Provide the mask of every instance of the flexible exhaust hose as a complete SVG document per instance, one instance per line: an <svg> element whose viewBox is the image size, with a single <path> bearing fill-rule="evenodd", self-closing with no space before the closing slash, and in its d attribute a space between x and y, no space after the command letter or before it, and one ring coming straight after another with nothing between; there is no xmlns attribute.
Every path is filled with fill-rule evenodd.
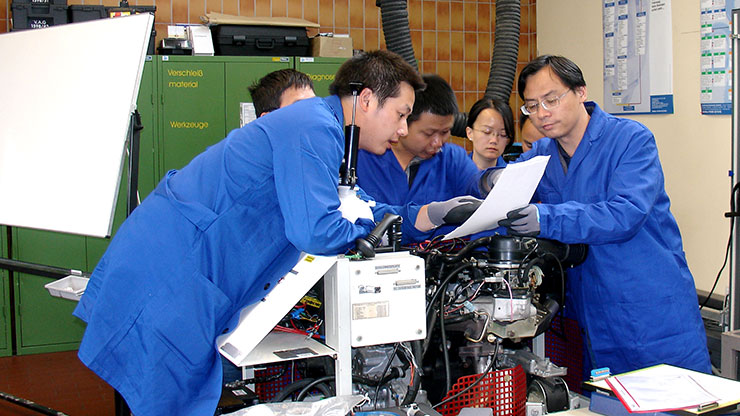
<svg viewBox="0 0 740 416"><path fill-rule="evenodd" d="M519 46L521 12L520 7L520 0L496 0L496 24L494 45L488 82L484 97L497 98L508 102L516 73L516 68ZM398 54L411 65L418 70L418 64L415 58L409 30L407 5L406 0L376 0L376 5L381 8L381 13L383 28L387 49ZM461 112L456 115L451 134L458 137L466 137L465 129L467 122L467 113Z"/></svg>
<svg viewBox="0 0 740 416"><path fill-rule="evenodd" d="M496 20L495 39L488 84L484 96L488 98L496 98L508 103L516 73L516 68L519 46L521 10L520 9L520 0L496 0Z"/></svg>
<svg viewBox="0 0 740 416"><path fill-rule="evenodd" d="M418 64L416 60L411 40L409 26L406 0L376 0L376 6L381 7L381 14L383 31L387 49L398 54L408 63L418 70Z"/></svg>

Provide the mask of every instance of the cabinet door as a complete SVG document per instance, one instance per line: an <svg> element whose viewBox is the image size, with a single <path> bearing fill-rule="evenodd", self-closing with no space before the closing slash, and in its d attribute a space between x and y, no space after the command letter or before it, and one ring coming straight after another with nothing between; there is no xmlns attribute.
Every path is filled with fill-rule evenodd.
<svg viewBox="0 0 740 416"><path fill-rule="evenodd" d="M11 355L12 351L11 346L10 321L9 283L7 270L0 268L0 357ZM0 257L8 258L6 239L6 226L0 226Z"/></svg>
<svg viewBox="0 0 740 416"><path fill-rule="evenodd" d="M311 78L314 85L314 90L318 96L324 97L329 95L329 86L334 80L335 75L341 64L345 62L347 58L333 58L311 57L300 57L296 59L296 70L305 73Z"/></svg>
<svg viewBox="0 0 740 416"><path fill-rule="evenodd" d="M51 296L43 286L54 279L17 272L14 276L17 352L21 354L76 349L84 331L84 323L71 315L76 302ZM13 228L13 257L22 261L71 269L84 270L86 263L85 237L81 236L29 229Z"/></svg>
<svg viewBox="0 0 740 416"><path fill-rule="evenodd" d="M156 63L148 56L144 66L137 104L137 108L140 114L143 128L140 132L139 168L138 187L141 201L153 190L158 179L156 167L156 151L155 144L157 135L156 112L156 73L155 69ZM112 230L112 236L128 215L126 209L127 203L128 157L126 156L120 185ZM103 238L87 237L87 271L92 271L108 246L111 238Z"/></svg>
<svg viewBox="0 0 740 416"><path fill-rule="evenodd" d="M252 99L248 91L248 87L265 75L276 70L288 68L293 68L293 58L285 57L225 57L226 67L226 87L225 91L226 97L226 133L241 126L241 103L251 103Z"/></svg>
<svg viewBox="0 0 740 416"><path fill-rule="evenodd" d="M220 141L225 137L224 70L224 63L201 57L181 57L161 56L159 67L159 90L161 98L160 109L160 178L170 169L181 169L194 157L204 151L207 147Z"/></svg>

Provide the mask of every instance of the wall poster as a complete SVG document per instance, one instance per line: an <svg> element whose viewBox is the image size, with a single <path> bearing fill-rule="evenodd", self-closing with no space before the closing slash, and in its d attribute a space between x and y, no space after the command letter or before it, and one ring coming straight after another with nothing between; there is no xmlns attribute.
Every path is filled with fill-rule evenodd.
<svg viewBox="0 0 740 416"><path fill-rule="evenodd" d="M671 0L603 0L604 91L604 107L607 112L614 114L630 114L673 113L672 39Z"/></svg>

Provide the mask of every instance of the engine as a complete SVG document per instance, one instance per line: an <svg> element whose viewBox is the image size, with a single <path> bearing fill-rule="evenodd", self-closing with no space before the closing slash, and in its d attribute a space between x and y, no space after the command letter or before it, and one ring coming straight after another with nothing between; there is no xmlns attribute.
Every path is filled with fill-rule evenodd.
<svg viewBox="0 0 740 416"><path fill-rule="evenodd" d="M563 376L567 370L531 353L526 342L546 330L564 302L565 292L565 269L583 261L587 253L586 245L567 245L544 239L495 235L455 246L445 245L419 248L415 254L425 257L426 269L428 332L424 345L422 386L426 389L431 403L437 403L442 399L453 381L463 375L478 374L491 369L510 368L520 364L528 374L540 377Z"/></svg>

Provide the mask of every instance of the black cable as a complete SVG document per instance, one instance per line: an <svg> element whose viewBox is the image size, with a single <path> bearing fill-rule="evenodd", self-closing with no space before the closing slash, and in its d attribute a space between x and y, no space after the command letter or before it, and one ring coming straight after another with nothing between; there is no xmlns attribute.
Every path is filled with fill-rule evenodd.
<svg viewBox="0 0 740 416"><path fill-rule="evenodd" d="M383 380L392 363L392 362L398 351L400 343L396 343L394 347L393 351L390 355L388 361L381 374L378 380ZM374 406L374 410L377 409L378 396L380 388L383 384L379 382L375 389Z"/></svg>
<svg viewBox="0 0 740 416"><path fill-rule="evenodd" d="M271 382L280 379L286 373L287 365L282 365L280 369L279 373L274 374L266 376L256 376L252 378L246 379L237 380L223 384L228 387L233 388L247 386L251 384L261 384Z"/></svg>
<svg viewBox="0 0 740 416"><path fill-rule="evenodd" d="M472 267L472 263L466 262L452 270L447 276L440 284L438 289L430 300L427 309L426 313L428 320L431 316L431 312L436 301L437 297L441 295L441 289L445 287L458 273L467 268Z"/></svg>
<svg viewBox="0 0 740 416"><path fill-rule="evenodd" d="M307 385L311 383L314 379L309 378L307 379L302 379L290 384L287 386L270 401L275 402L281 402L288 398L289 396L298 391Z"/></svg>
<svg viewBox="0 0 740 416"><path fill-rule="evenodd" d="M730 218L730 228L728 240L726 248L725 257L722 265L713 284L712 288L700 306L700 311L708 303L717 285L721 275L727 264L732 245L732 239L734 230L735 218L739 215L736 211L735 195L740 188L740 181L733 186L730 201L731 209L729 213L725 213L725 217Z"/></svg>
<svg viewBox="0 0 740 416"><path fill-rule="evenodd" d="M452 270L440 284L437 290L429 301L428 304L426 313L427 319L427 336L424 342L422 357L426 354L431 339L434 326L436 323L436 313L432 313L437 297L441 295L442 290L446 287L450 280L463 270L473 265L466 262ZM444 268L444 263L440 269L440 274L439 279L442 279L442 274L441 272Z"/></svg>
<svg viewBox="0 0 740 416"><path fill-rule="evenodd" d="M442 289L442 294L440 298L440 309L439 314L440 318L440 322L441 344L444 362L445 372L446 387L445 394L447 394L451 387L451 371L449 359L449 354L447 348L447 342L445 325L444 316L444 293L447 287L446 284Z"/></svg>
<svg viewBox="0 0 740 416"><path fill-rule="evenodd" d="M333 395L329 387L324 384L325 382L334 380L336 376L330 375L332 376L325 376L314 380L304 387L299 393L296 398L296 401L301 401L308 392L315 388L319 390L323 393L325 397L330 397Z"/></svg>
<svg viewBox="0 0 740 416"><path fill-rule="evenodd" d="M412 361L411 363L412 371L413 383L408 389L401 404L401 406L409 405L414 402L419 390L421 383L421 369L416 366ZM422 356L422 343L419 339L411 342L412 349L411 356L412 354L411 360L414 360L418 356L420 360Z"/></svg>
<svg viewBox="0 0 740 416"><path fill-rule="evenodd" d="M481 246L489 244L490 242L495 236L490 236L486 237L483 237L476 240L470 242L457 253L453 255L445 255L441 256L441 260L446 263L454 263L459 261L465 257L468 253Z"/></svg>
<svg viewBox="0 0 740 416"><path fill-rule="evenodd" d="M497 337L495 345L494 353L489 364L486 369L482 372L480 377L468 386L459 392L454 395L449 397L431 407L436 409L436 408L453 400L459 397L471 389L482 381L494 366L497 356L499 344L499 340Z"/></svg>
<svg viewBox="0 0 740 416"><path fill-rule="evenodd" d="M559 259L553 253L547 252L542 257L552 256L554 258L557 265L560 273L561 283L561 290L560 297L561 305L563 305L563 309L565 304L566 298L565 300L566 294L566 277L564 269Z"/></svg>
<svg viewBox="0 0 740 416"><path fill-rule="evenodd" d="M437 315L438 314L434 313L429 320L428 318L427 327L427 335L423 342L422 353L421 357L425 356L432 338L432 331L436 324Z"/></svg>

